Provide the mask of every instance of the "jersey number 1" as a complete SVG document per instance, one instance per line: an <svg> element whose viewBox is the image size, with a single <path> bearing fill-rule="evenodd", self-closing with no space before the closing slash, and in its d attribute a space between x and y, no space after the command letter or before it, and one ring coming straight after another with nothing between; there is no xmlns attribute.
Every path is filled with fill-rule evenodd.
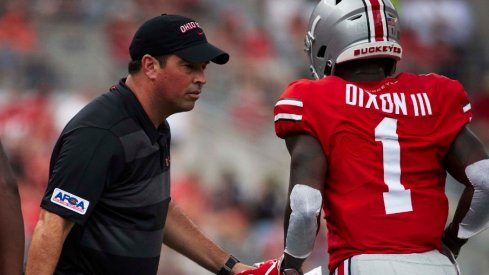
<svg viewBox="0 0 489 275"><path fill-rule="evenodd" d="M397 120L392 118L384 118L377 126L375 129L375 140L381 142L383 147L383 171L384 181L388 188L388 191L383 193L383 197L386 214L391 214L414 211L412 209L411 190L405 189L401 182L400 148L397 132Z"/></svg>

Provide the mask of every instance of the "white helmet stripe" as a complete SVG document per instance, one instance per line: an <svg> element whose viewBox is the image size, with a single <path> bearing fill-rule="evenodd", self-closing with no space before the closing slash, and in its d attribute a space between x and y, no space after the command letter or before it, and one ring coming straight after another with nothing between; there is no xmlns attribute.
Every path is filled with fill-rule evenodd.
<svg viewBox="0 0 489 275"><path fill-rule="evenodd" d="M384 10L384 5L383 0L364 0L364 4L366 7L366 13L368 17L367 21L369 25L370 35L370 42L379 41L388 41L387 37L388 33L387 26L387 22Z"/></svg>

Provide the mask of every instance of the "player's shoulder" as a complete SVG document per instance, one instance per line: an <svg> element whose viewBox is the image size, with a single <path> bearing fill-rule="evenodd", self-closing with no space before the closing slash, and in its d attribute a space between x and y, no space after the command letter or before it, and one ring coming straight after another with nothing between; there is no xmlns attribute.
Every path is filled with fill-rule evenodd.
<svg viewBox="0 0 489 275"><path fill-rule="evenodd" d="M406 85L400 84L400 87L407 88L413 92L426 92L431 101L431 105L452 106L456 108L462 107L464 111L470 106L467 92L463 86L458 80L434 73L426 74L419 74L401 73L403 74L398 78L401 79L400 83L404 83Z"/></svg>
<svg viewBox="0 0 489 275"><path fill-rule="evenodd" d="M289 83L286 89L287 90L299 90L304 89L308 87L314 83L314 80L306 79L297 79L299 80L295 80Z"/></svg>
<svg viewBox="0 0 489 275"><path fill-rule="evenodd" d="M293 81L289 84L285 90L284 95L289 94L304 94L302 93L312 94L318 92L324 91L323 87L328 87L328 91L331 91L335 87L339 85L345 85L345 80L335 76L330 76L317 80L305 79L301 79Z"/></svg>
<svg viewBox="0 0 489 275"><path fill-rule="evenodd" d="M453 88L458 89L463 88L461 84L458 80L452 79L446 76L434 73L422 74L416 74L405 72L403 72L398 75L398 79L400 79L407 83L417 83L424 86L441 86L448 89Z"/></svg>
<svg viewBox="0 0 489 275"><path fill-rule="evenodd" d="M339 77L335 76L328 76L321 79L315 80L317 79L300 79L293 81L288 85L290 86L312 86L325 85L344 84L345 80Z"/></svg>

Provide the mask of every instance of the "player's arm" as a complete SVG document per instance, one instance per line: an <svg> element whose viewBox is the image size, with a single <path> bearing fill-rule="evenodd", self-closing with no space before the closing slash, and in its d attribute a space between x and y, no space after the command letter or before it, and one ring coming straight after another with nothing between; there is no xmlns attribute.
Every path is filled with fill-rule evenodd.
<svg viewBox="0 0 489 275"><path fill-rule="evenodd" d="M0 141L0 239L0 274L22 274L24 251L24 228L20 203L20 198L16 180L14 175L11 169L5 152Z"/></svg>
<svg viewBox="0 0 489 275"><path fill-rule="evenodd" d="M74 223L58 215L45 210L41 209L39 220L35 228L32 239L27 259L26 275L36 275L53 274L59 258L64 242Z"/></svg>
<svg viewBox="0 0 489 275"><path fill-rule="evenodd" d="M197 227L182 211L172 200L170 203L165 226L165 232L163 241L166 245L212 272L216 273L220 271L230 257L230 254L225 251L204 235ZM236 263L229 274L235 274L241 271L252 268L241 263Z"/></svg>
<svg viewBox="0 0 489 275"><path fill-rule="evenodd" d="M468 126L464 126L453 143L445 160L446 168L451 175L460 182L466 186L460 199L453 219L451 223L447 228L443 237L443 243L457 256L462 245L471 237L489 227L489 210L487 206L489 203L489 156L480 140L471 132Z"/></svg>
<svg viewBox="0 0 489 275"><path fill-rule="evenodd" d="M286 142L287 148L291 157L290 180L289 184L288 199L284 220L284 228L285 246L284 257L281 267L282 269L291 268L295 269L301 272L302 265L306 258L311 254L319 227L319 219L322 203L322 192L327 170L327 161L319 141L310 135L301 134L287 137Z"/></svg>

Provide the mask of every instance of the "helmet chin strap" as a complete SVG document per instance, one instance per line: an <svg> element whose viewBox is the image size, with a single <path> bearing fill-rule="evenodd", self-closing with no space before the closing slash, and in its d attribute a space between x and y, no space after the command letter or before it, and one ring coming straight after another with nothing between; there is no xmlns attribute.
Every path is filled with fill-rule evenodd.
<svg viewBox="0 0 489 275"><path fill-rule="evenodd" d="M315 68L314 67L313 62L314 64L314 59L312 55L312 49L311 51L312 45L312 40L310 39L314 39L311 36L307 35L306 38L305 42L305 46L304 51L308 54L311 66L310 64L309 69L313 78L317 80L320 79Z"/></svg>
<svg viewBox="0 0 489 275"><path fill-rule="evenodd" d="M333 74L333 61L329 60L326 63L324 71L324 76L329 76Z"/></svg>
<svg viewBox="0 0 489 275"><path fill-rule="evenodd" d="M312 64L314 63L314 59L312 51L312 45L315 40L314 33L315 33L315 29L317 25L321 18L320 16L317 16L314 20L311 27L310 31L307 32L306 35L304 42L305 44L304 50L309 56L310 60L310 64L311 64L309 68L312 75L315 79L320 79L313 65Z"/></svg>
<svg viewBox="0 0 489 275"><path fill-rule="evenodd" d="M314 78L314 79L318 80L319 78L319 77L313 65L311 65L310 64L309 69L311 73Z"/></svg>
<svg viewBox="0 0 489 275"><path fill-rule="evenodd" d="M324 79L324 77L332 75L332 62L329 60L326 64L323 77ZM316 70L313 65L310 65L309 68L310 71L312 76L314 77L314 79L318 80L320 79L319 75L318 75Z"/></svg>

